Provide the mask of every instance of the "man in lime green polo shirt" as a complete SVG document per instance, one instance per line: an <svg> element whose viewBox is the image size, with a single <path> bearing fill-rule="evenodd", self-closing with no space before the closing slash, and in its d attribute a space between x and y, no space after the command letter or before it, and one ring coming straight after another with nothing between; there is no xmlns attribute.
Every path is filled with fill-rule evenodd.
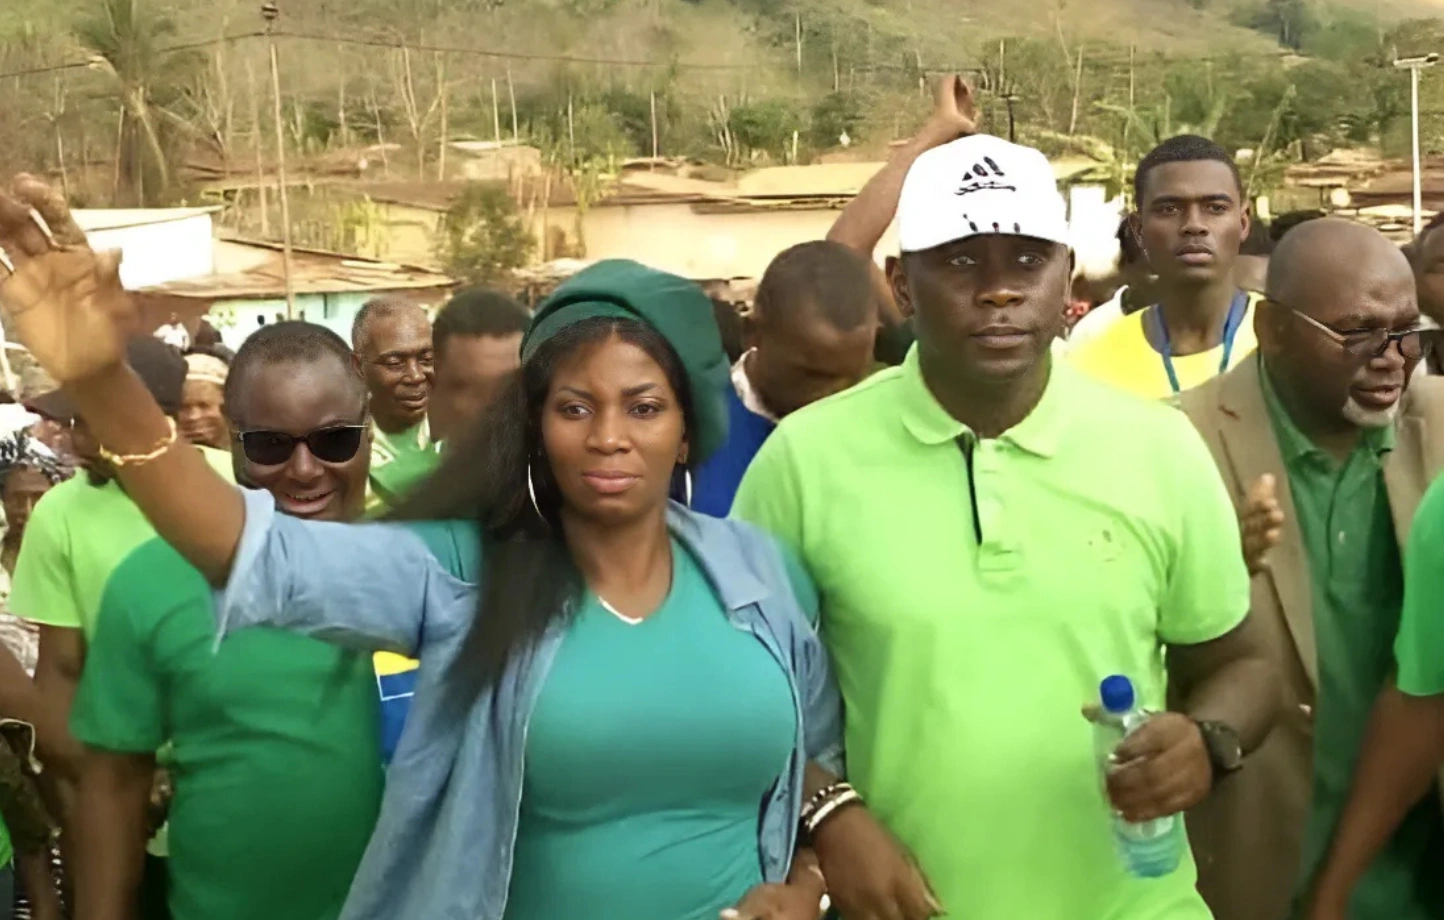
<svg viewBox="0 0 1444 920"><path fill-rule="evenodd" d="M273 630L249 629L217 647L211 588L203 577L163 540L153 539L129 552L106 578L94 635L71 719L73 734L90 748L77 795L79 915L87 920L123 920L139 880L140 852L125 843L138 835L157 746L170 741L175 798L170 814L170 920L333 920L339 913L377 817L383 780L378 692L370 657L313 639ZM364 505L369 456L365 388L345 342L325 327L294 321L270 325L249 337L236 356L227 384L226 412L239 441L235 457L237 480L272 493L281 512L314 520L355 520Z"/></svg>
<svg viewBox="0 0 1444 920"><path fill-rule="evenodd" d="M1231 772L1266 733L1276 710L1272 676L1256 652L1237 519L1207 450L1185 417L1167 406L1130 397L1048 359L1049 346L1060 330L1070 271L1064 204L1041 152L976 135L922 154L905 180L899 212L902 269L894 280L896 296L915 314L919 341L903 365L787 418L763 448L742 484L733 513L767 527L799 551L822 592L823 628L846 700L849 779L918 860L948 915L976 920L1078 918L1202 920L1210 915L1195 888L1192 860L1164 879L1143 880L1127 875L1113 847L1110 806L1133 821L1180 813L1207 795L1216 773ZM1106 798L1083 705L1096 701L1101 679L1128 674L1146 706L1162 710L1172 690L1180 710L1157 716L1125 745L1128 764L1110 775ZM833 901L848 916L849 882L833 884ZM839 874L819 850L830 884Z"/></svg>

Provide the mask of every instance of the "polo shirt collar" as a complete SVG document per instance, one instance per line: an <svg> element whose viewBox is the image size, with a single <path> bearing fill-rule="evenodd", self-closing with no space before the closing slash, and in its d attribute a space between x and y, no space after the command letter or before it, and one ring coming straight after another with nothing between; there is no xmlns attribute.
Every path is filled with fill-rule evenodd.
<svg viewBox="0 0 1444 920"><path fill-rule="evenodd" d="M901 368L904 383L900 408L903 423L912 436L925 445L937 445L974 435L965 424L952 417L935 399L922 375L918 345L913 345ZM1066 364L1050 360L1049 379L1041 400L1024 420L1002 434L998 440L1010 443L1027 452L1046 458L1055 455L1068 414L1066 404L1068 389L1067 378L1071 372Z"/></svg>
<svg viewBox="0 0 1444 920"><path fill-rule="evenodd" d="M1287 466L1291 466L1304 457L1331 462L1324 451L1299 429L1282 403L1272 383L1270 372L1260 356L1260 378L1264 401L1274 429L1282 456ZM1382 427L1363 430L1359 446L1380 458L1394 449L1396 436L1395 426L1391 424Z"/></svg>

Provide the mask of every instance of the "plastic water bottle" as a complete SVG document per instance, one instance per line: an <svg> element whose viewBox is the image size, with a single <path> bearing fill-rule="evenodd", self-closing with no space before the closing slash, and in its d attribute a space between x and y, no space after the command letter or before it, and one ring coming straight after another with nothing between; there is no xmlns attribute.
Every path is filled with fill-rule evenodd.
<svg viewBox="0 0 1444 920"><path fill-rule="evenodd" d="M1138 823L1128 822L1114 812L1112 820L1115 843L1124 866L1133 875L1144 878L1155 878L1169 875L1180 866L1186 843L1182 815L1173 815ZM1113 675L1100 682L1100 697L1103 711L1096 725L1097 746L1102 768L1105 774L1121 766L1115 753L1119 744L1148 720L1151 715L1138 706L1132 681L1127 676Z"/></svg>

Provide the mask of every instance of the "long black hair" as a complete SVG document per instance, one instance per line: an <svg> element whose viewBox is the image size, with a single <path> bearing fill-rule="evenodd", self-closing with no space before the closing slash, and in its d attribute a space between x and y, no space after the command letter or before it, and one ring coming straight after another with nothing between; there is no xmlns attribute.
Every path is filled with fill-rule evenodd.
<svg viewBox="0 0 1444 920"><path fill-rule="evenodd" d="M477 609L449 683L477 692L496 684L516 650L540 638L556 620L570 615L583 588L582 577L562 539L560 516L561 496L540 436L542 415L557 367L580 349L616 337L641 349L661 367L682 408L686 432L695 430L692 399L683 365L673 347L651 326L636 320L604 317L584 320L562 330L538 347L487 411L448 446L441 466L394 511L392 520L475 520L483 534L482 582ZM535 507L529 491L528 475L536 496Z"/></svg>

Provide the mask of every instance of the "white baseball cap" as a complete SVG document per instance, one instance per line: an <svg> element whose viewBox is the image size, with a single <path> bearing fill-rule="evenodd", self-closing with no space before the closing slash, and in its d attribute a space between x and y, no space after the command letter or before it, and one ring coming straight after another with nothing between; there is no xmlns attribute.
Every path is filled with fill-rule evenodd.
<svg viewBox="0 0 1444 920"><path fill-rule="evenodd" d="M1068 245L1066 206L1050 164L1042 152L989 135L974 135L928 150L917 159L906 176L898 205L898 234L902 252L917 252L978 235L999 234L1026 236Z"/></svg>

